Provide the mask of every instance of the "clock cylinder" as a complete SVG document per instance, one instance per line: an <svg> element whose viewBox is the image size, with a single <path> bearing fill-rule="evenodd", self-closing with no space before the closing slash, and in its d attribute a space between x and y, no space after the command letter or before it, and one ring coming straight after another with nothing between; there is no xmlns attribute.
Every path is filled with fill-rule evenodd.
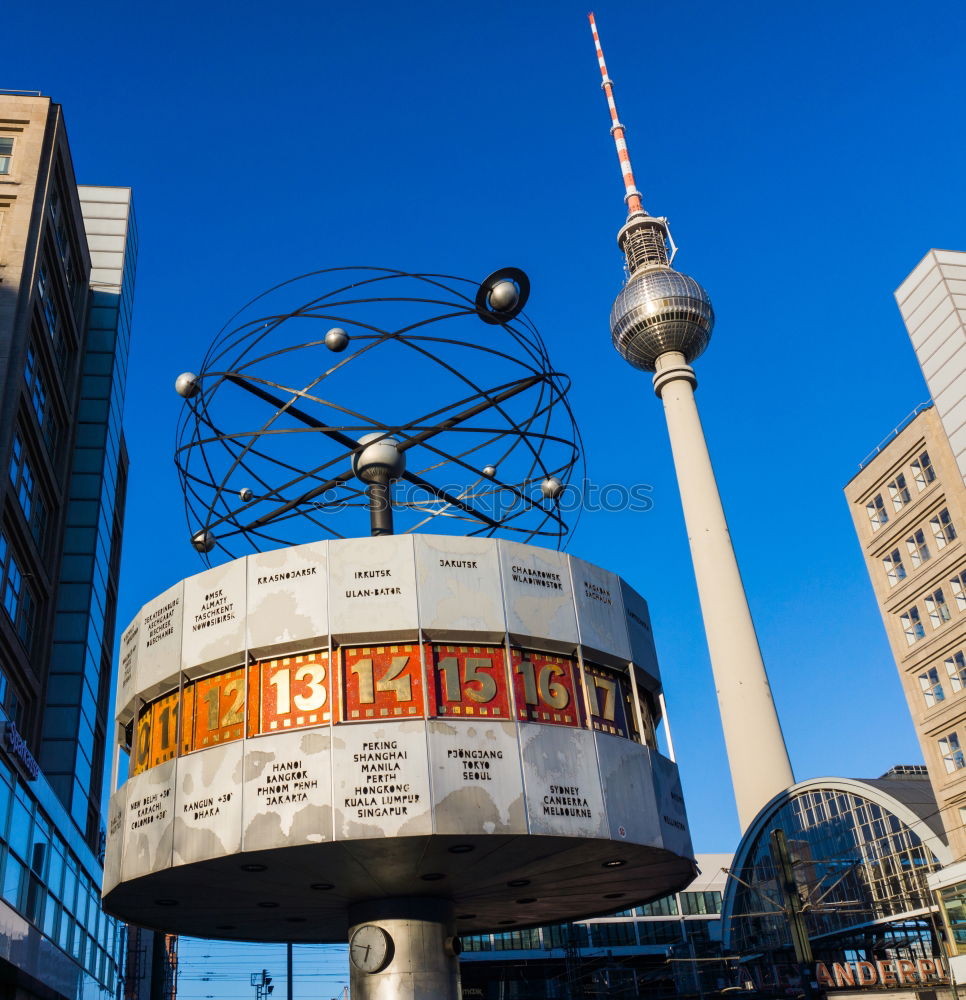
<svg viewBox="0 0 966 1000"><path fill-rule="evenodd" d="M460 996L459 964L452 943L455 935L454 906L449 900L421 897L400 897L357 904L348 909L350 945L358 931L371 927L383 931L389 938L390 960L372 973L365 969L364 950L360 950L359 961L354 961L350 952L350 991L354 1000L396 1000L401 997L411 1000L434 1000Z"/></svg>

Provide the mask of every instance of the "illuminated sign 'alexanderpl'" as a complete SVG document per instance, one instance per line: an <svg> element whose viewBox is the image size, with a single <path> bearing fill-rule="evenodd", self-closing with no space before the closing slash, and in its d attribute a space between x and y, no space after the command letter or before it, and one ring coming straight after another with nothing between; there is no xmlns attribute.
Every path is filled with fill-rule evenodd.
<svg viewBox="0 0 966 1000"><path fill-rule="evenodd" d="M902 984L918 984L926 981L945 978L945 973L940 963L935 960L922 958L914 960L905 959L832 963L832 971L822 962L816 963L816 977L820 985L829 988L880 986L894 986Z"/></svg>

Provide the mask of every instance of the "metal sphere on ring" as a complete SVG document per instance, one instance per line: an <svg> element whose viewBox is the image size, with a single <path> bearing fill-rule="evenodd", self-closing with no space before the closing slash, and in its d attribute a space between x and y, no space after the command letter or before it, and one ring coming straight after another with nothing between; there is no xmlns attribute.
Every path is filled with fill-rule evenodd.
<svg viewBox="0 0 966 1000"><path fill-rule="evenodd" d="M179 378L177 388L185 402L179 426L176 459L184 493L189 539L207 563L216 547L229 557L319 538L365 534L368 486L385 478L398 533L419 530L508 537L561 547L571 531L562 511L531 484L553 481L558 494L582 469L580 436L568 399L569 379L554 369L542 337L523 311L531 288L526 274L515 268L500 268L481 282L447 275L421 274L376 267L329 268L290 279L252 299L218 332L200 365Z"/></svg>

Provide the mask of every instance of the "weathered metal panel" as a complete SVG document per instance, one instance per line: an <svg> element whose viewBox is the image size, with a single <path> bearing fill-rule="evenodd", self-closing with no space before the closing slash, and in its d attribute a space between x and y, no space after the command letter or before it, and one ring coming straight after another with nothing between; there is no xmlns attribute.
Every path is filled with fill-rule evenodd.
<svg viewBox="0 0 966 1000"><path fill-rule="evenodd" d="M368 643L416 638L418 630L413 540L409 535L331 541L328 546L330 630L336 641L346 643L364 640Z"/></svg>
<svg viewBox="0 0 966 1000"><path fill-rule="evenodd" d="M659 847L663 846L660 822L657 811L650 753L647 748L623 738L602 734L595 735L610 838L616 841L627 841Z"/></svg>
<svg viewBox="0 0 966 1000"><path fill-rule="evenodd" d="M626 665L630 658L630 646L621 593L620 579L614 574L574 556L569 556L577 614L578 629L581 643L590 655L609 665Z"/></svg>
<svg viewBox="0 0 966 1000"><path fill-rule="evenodd" d="M334 786L335 840L344 840L429 834L432 829L429 771L425 721L409 721L336 726L332 735Z"/></svg>
<svg viewBox="0 0 966 1000"><path fill-rule="evenodd" d="M626 619L631 651L631 660L648 675L650 682L647 686L652 690L659 691L661 686L659 669L648 608L645 599L622 579L620 583L622 600Z"/></svg>
<svg viewBox="0 0 966 1000"><path fill-rule="evenodd" d="M209 748L201 752L182 757L178 761L173 865L181 865L236 853L241 849L243 763L243 740L231 744Z"/></svg>
<svg viewBox="0 0 966 1000"><path fill-rule="evenodd" d="M518 543L500 540L499 546L508 630L515 642L539 642L538 648L549 648L555 651L571 652L576 647L578 640L576 617L568 559L565 554Z"/></svg>
<svg viewBox="0 0 966 1000"><path fill-rule="evenodd" d="M184 611L182 653L182 667L189 676L197 676L211 672L221 667L231 666L244 660L247 577L245 558L224 564L184 580Z"/></svg>
<svg viewBox="0 0 966 1000"><path fill-rule="evenodd" d="M254 656L260 656L270 648L275 656L285 652L317 648L328 644L328 605L327 542L321 541L248 556L248 645Z"/></svg>
<svg viewBox="0 0 966 1000"><path fill-rule="evenodd" d="M251 851L329 841L333 839L331 735L328 726L276 734L248 740L245 747L242 850Z"/></svg>
<svg viewBox="0 0 966 1000"><path fill-rule="evenodd" d="M650 751L655 789L655 796L664 848L684 857L693 857L693 853L681 783L677 765L658 753Z"/></svg>
<svg viewBox="0 0 966 1000"><path fill-rule="evenodd" d="M440 834L525 834L527 829L519 746L515 724L504 722L459 719L451 721L434 721L429 723L430 753L436 832Z"/></svg>
<svg viewBox="0 0 966 1000"><path fill-rule="evenodd" d="M428 535L416 535L414 539L420 622L422 629L431 638L444 635L447 639L483 642L500 642L506 629L497 547L492 540Z"/></svg>
<svg viewBox="0 0 966 1000"><path fill-rule="evenodd" d="M122 880L127 881L171 866L172 862L175 798L174 784L177 760L172 760L128 779L125 785L127 795L124 822L121 874Z"/></svg>
<svg viewBox="0 0 966 1000"><path fill-rule="evenodd" d="M607 837L607 825L593 733L589 731L532 723L521 723L520 734L525 771L525 785L531 833L578 837Z"/></svg>
<svg viewBox="0 0 966 1000"><path fill-rule="evenodd" d="M124 630L121 635L119 651L119 662L115 717L120 724L125 725L133 719L135 712L135 698L139 690L137 664L141 617L140 611Z"/></svg>
<svg viewBox="0 0 966 1000"><path fill-rule="evenodd" d="M110 798L108 806L104 869L102 884L102 895L109 893L121 880L122 860L127 803L128 783L118 789Z"/></svg>
<svg viewBox="0 0 966 1000"><path fill-rule="evenodd" d="M139 696L147 701L165 691L177 686L181 667L181 655L184 581L181 581L142 607L138 641L136 682Z"/></svg>

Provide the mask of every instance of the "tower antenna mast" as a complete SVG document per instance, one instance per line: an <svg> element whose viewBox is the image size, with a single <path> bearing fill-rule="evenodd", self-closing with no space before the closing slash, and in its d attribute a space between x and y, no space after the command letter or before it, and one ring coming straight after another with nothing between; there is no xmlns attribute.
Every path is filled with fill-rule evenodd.
<svg viewBox="0 0 966 1000"><path fill-rule="evenodd" d="M597 55L602 77L602 87L607 100L612 122L611 129L621 166L626 191L625 198L629 217L637 213L644 213L642 196L636 185L629 153L626 142L624 125L620 122L614 97L613 82L609 76L600 42L594 15L592 11L588 16L593 34Z"/></svg>
<svg viewBox="0 0 966 1000"><path fill-rule="evenodd" d="M667 267L673 260L676 250L665 218L652 216L644 209L642 196L636 185L625 136L625 128L619 119L614 96L613 83L608 73L593 12L588 13L602 77L602 88L606 96L612 122L611 129L621 166L625 188L625 200L628 213L626 222L618 234L617 241L625 256L629 275L633 275L640 267Z"/></svg>

